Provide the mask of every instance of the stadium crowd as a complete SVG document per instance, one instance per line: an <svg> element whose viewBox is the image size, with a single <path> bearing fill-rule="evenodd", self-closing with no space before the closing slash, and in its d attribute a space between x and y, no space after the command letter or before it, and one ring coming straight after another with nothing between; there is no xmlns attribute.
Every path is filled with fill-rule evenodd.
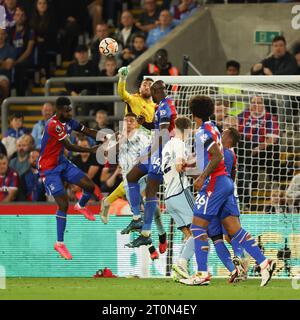
<svg viewBox="0 0 300 320"><path fill-rule="evenodd" d="M94 0L73 1L43 0L0 0L0 4L6 7L6 27L0 30L0 89L1 101L10 95L11 89L15 88L17 96L27 95L29 81L37 71L40 78L49 78L57 63L58 56L64 61L75 60L68 66L67 77L92 76L116 76L119 68L128 65L198 9L198 2L193 0L163 1L147 0L142 1ZM243 192L244 210L250 210L251 191L259 189L259 171L271 176L274 184L266 212L277 213L292 205L299 209L300 195L300 163L297 157L290 162L283 163L280 158L278 112L276 104L258 95L251 98L250 103L221 100L215 102L215 120L221 129L232 127L237 128L242 136L237 152L241 169L238 176L238 190ZM44 186L37 172L36 161L39 155L42 134L46 121L55 113L55 105L46 102L41 108L42 118L31 130L24 127L24 116L20 113L11 114L9 121L9 129L0 143L0 202L21 201L46 201ZM254 64L250 72L254 75L293 75L300 74L300 45L295 47L292 53L288 52L285 37L279 36L274 38L272 45L272 54L261 61ZM71 154L67 156L92 179L98 187L97 196L112 192L122 180L120 166L107 163L103 166L98 164L94 154ZM179 68L172 65L168 58L168 52L164 49L160 49L140 73L139 81L146 75L179 75ZM95 115L95 129L114 129L108 121L108 116L113 114L113 104L103 103L93 109L80 106L76 109L78 115ZM93 85L69 84L66 88L69 95L113 94L113 86L109 84ZM118 41L120 50L116 57L104 58L98 52L99 43L110 35ZM226 63L226 75L240 75L240 65L238 61L231 60ZM88 148L96 143L92 138L84 138L78 134L72 137L72 141ZM285 107L298 116L299 102L295 101ZM286 190L281 190L280 185L283 177L293 178ZM131 10L138 3L144 10L138 17L134 16ZM69 189L70 199L78 198L79 190L72 186ZM225 94L232 94L225 88L218 90Z"/></svg>

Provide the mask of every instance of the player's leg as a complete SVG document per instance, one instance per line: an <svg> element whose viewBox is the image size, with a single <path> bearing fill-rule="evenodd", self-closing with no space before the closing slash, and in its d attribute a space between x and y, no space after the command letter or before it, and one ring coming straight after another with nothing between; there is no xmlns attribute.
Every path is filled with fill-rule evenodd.
<svg viewBox="0 0 300 320"><path fill-rule="evenodd" d="M184 234L184 238L183 242L178 259L175 264L172 265L172 272L173 280L178 281L181 279L187 279L190 277L188 269L188 264L195 252L194 249L194 241L192 233L190 229L190 226L185 226L178 228Z"/></svg>
<svg viewBox="0 0 300 320"><path fill-rule="evenodd" d="M159 237L159 252L162 254L166 252L168 245L167 239L167 235L161 218L161 213L159 205L156 208L154 220L155 224L156 225Z"/></svg>
<svg viewBox="0 0 300 320"><path fill-rule="evenodd" d="M100 217L104 224L107 224L108 222L108 214L110 206L113 202L120 198L123 198L126 194L124 186L124 182L122 181L116 189L108 196L102 199L101 203L100 216Z"/></svg>
<svg viewBox="0 0 300 320"><path fill-rule="evenodd" d="M50 172L45 173L45 177L43 177L43 181L45 186L46 191L49 196L53 196L58 207L56 213L57 237L57 241L54 246L54 249L64 258L68 260L72 260L72 256L69 252L64 243L64 235L66 226L67 216L67 211L69 206L68 199L66 194L61 176L62 165Z"/></svg>
<svg viewBox="0 0 300 320"><path fill-rule="evenodd" d="M261 286L265 286L269 282L276 267L275 262L267 259L261 251L255 240L246 230L241 227L240 222L238 217L231 215L222 220L223 225L230 237L232 243L235 242L240 244L251 257L255 259L259 266L260 264L262 277Z"/></svg>
<svg viewBox="0 0 300 320"><path fill-rule="evenodd" d="M139 247L143 245L148 245L153 242L150 236L151 232L152 222L155 214L156 208L158 204L157 191L158 193L159 186L162 180L162 175L148 174L148 178L145 192L146 196L144 207L144 221L141 233L139 237L130 243L125 246L132 247Z"/></svg>
<svg viewBox="0 0 300 320"><path fill-rule="evenodd" d="M231 188L233 193L233 182L226 176L218 176L218 177L211 179L209 183L197 195L194 207L194 215L191 229L194 239L196 262L197 260L197 272L195 276L190 279L183 279L179 281L188 285L206 285L210 283L210 276L208 272L208 254L209 250L208 237L208 227L210 223L218 214L226 201Z"/></svg>
<svg viewBox="0 0 300 320"><path fill-rule="evenodd" d="M85 216L85 218L89 220L94 221L96 220L93 213L89 211L86 207L86 205L91 198L93 194L95 189L95 185L94 183L88 176L84 175L80 180L80 181L76 183L74 181L73 183L80 187L83 191L82 190L82 195L78 202L74 207L74 209L81 213Z"/></svg>
<svg viewBox="0 0 300 320"><path fill-rule="evenodd" d="M67 212L69 204L68 201L68 197L65 193L61 195L53 196L58 206L58 209L56 213L57 231L57 241L54 247L57 252L64 258L71 261L72 257L69 252L64 243L64 235L66 227L67 217Z"/></svg>
<svg viewBox="0 0 300 320"><path fill-rule="evenodd" d="M138 163L137 165L133 167L126 177L127 179L128 195L129 201L133 215L133 219L127 227L121 231L121 234L127 234L133 231L140 231L143 224L140 211L141 202L140 187L139 181L147 172L147 167Z"/></svg>
<svg viewBox="0 0 300 320"><path fill-rule="evenodd" d="M168 244L167 240L167 236L161 217L161 213L159 205L158 205L156 209L155 214L154 221L157 228L157 230L159 237L159 251L162 255L167 249ZM140 187L141 195L143 198L143 203L145 203L146 195L145 196L145 191L147 184L147 176L142 177L139 182L140 183ZM154 257L158 257L158 253L153 251L156 250L153 245L149 248L150 255Z"/></svg>
<svg viewBox="0 0 300 320"><path fill-rule="evenodd" d="M223 226L223 236L226 241L230 244L233 250L234 254L234 256L232 260L236 267L238 267L240 271L241 275L241 279L246 280L247 278L248 269L248 265L249 263L244 250L237 242L232 242L226 231Z"/></svg>
<svg viewBox="0 0 300 320"><path fill-rule="evenodd" d="M234 282L239 275L239 271L235 266L232 261L230 252L229 251L224 242L223 238L222 225L221 221L218 217L214 217L211 221L208 227L208 235L213 242L215 249L216 252L219 258L230 273L231 275L229 282Z"/></svg>
<svg viewBox="0 0 300 320"><path fill-rule="evenodd" d="M184 238L180 252L177 260L172 266L172 274L173 280L178 281L183 278L189 278L188 266L188 262L194 254L194 242L190 228L191 222L192 222L193 212L190 204L185 196L183 191L182 193L169 198L165 200L166 210L170 215L173 219L175 223L177 228L184 234Z"/></svg>
<svg viewBox="0 0 300 320"><path fill-rule="evenodd" d="M95 185L93 181L82 171L79 168L69 161L68 161L62 174L62 179L68 183L76 185L82 189L82 195L78 202L74 207L75 210L84 215L85 218L92 221L96 220L93 213L90 212L86 207L86 205L92 196L95 189Z"/></svg>

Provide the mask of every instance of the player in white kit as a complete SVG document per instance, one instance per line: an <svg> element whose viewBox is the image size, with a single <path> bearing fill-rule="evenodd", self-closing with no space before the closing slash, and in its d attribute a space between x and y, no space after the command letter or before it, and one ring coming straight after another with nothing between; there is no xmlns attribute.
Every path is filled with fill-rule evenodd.
<svg viewBox="0 0 300 320"><path fill-rule="evenodd" d="M184 170L192 151L187 142L190 136L192 124L191 120L185 117L178 117L175 121L175 136L168 141L164 147L162 153L162 168L165 190L164 195L166 207L166 211L171 215L175 222L178 229L182 231L184 235L184 240L179 259L172 267L173 277L176 281L183 277L189 277L187 264L194 254L194 242L190 228L191 223L192 223L194 199L190 189L190 184L187 176Z"/></svg>

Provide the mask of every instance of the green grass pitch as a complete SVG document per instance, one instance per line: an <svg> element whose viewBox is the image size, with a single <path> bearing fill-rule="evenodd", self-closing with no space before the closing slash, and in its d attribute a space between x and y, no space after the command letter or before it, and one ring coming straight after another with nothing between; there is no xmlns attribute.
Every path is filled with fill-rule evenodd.
<svg viewBox="0 0 300 320"><path fill-rule="evenodd" d="M17 299L42 299L62 299L66 300L70 299L107 300L156 300L165 299L169 300L173 299L178 300L231 299L253 299L257 300L264 299L300 299L300 290L293 290L291 280L272 280L267 287L261 288L259 286L260 281L255 279L233 285L229 285L225 279L213 279L209 287L188 287L174 282L170 279L150 279L124 278L108 279L64 278L9 278L6 282L6 290L0 290L0 300Z"/></svg>

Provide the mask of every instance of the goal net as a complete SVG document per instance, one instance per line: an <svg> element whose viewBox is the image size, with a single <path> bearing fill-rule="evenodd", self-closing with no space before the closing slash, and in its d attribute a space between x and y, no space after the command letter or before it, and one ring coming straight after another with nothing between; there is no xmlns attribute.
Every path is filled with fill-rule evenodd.
<svg viewBox="0 0 300 320"><path fill-rule="evenodd" d="M197 95L209 95L215 103L215 114L214 119L221 130L230 127L234 127L239 130L241 137L240 142L236 149L238 168L236 180L241 216L241 222L245 229L254 236L267 257L274 259L277 263L275 276L284 277L289 277L300 274L300 132L299 114L300 104L300 77L280 76L237 76L233 77L223 76L182 76L178 77L152 77L156 80L162 80L167 84L168 94L174 99L178 115L191 117L188 104L191 97ZM166 211L163 219L170 221L169 230L169 253L166 259L166 274L170 275L171 265L178 257L182 241L182 235ZM210 247L209 266L211 273L215 276L225 276L229 273L218 259L211 242ZM259 269L254 261L250 258L249 276L259 276ZM164 208L163 185L160 191L161 208ZM191 271L195 270L195 259L191 265Z"/></svg>

